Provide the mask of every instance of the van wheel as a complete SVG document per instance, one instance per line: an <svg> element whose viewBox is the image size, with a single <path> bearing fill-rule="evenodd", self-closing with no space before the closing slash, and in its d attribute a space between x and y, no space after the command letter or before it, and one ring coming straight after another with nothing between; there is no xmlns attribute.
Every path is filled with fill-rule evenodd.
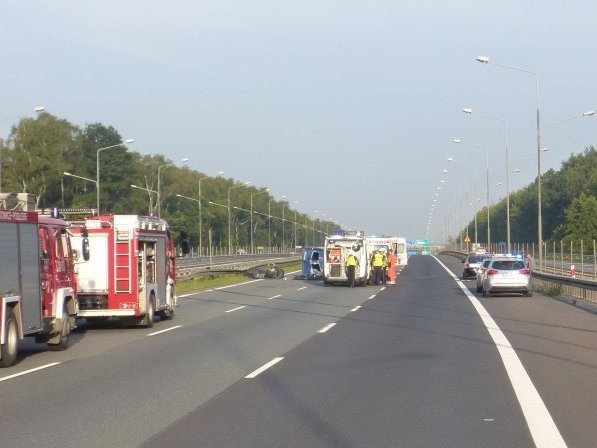
<svg viewBox="0 0 597 448"><path fill-rule="evenodd" d="M526 297L532 297L533 295L533 293L531 289L530 289L525 293Z"/></svg>
<svg viewBox="0 0 597 448"><path fill-rule="evenodd" d="M62 315L60 332L56 335L51 338L48 342L48 349L54 351L58 351L67 350L69 343L69 339L71 331L71 321L70 316L68 313L66 304L65 303Z"/></svg>
<svg viewBox="0 0 597 448"><path fill-rule="evenodd" d="M0 362L0 367L8 367L14 364L16 360L18 351L18 329L16 319L14 314L12 308L7 308L6 311L5 325L3 329L5 336L5 343L0 346L0 353L1 357Z"/></svg>

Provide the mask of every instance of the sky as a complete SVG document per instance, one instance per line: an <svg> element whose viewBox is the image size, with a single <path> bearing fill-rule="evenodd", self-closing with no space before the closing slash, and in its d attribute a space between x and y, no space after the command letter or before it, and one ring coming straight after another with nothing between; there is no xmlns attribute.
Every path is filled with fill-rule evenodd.
<svg viewBox="0 0 597 448"><path fill-rule="evenodd" d="M224 176L265 189L300 212L370 234L394 235L437 242L467 223L486 203L486 169L489 165L490 204L506 197L506 178L511 192L535 182L537 171L536 110L540 111L542 158L541 171L560 168L562 161L596 143L597 116L581 117L582 113L597 108L597 25L596 1L457 0L276 0L103 0L95 3L76 0L4 0L0 2L0 138L6 138L17 117L32 115L36 105L79 126L98 122L115 127L124 139L135 138L131 149L142 154L161 154L175 162L187 157L189 168L211 176L225 170ZM491 64L477 63L476 56L489 56Z"/></svg>

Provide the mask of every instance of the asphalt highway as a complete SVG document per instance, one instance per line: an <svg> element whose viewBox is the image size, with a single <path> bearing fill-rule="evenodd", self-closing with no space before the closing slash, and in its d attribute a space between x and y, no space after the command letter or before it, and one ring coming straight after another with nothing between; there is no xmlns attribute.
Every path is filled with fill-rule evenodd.
<svg viewBox="0 0 597 448"><path fill-rule="evenodd" d="M323 287L322 282L298 280L260 280L183 297L174 320L159 322L151 329L118 327L88 328L82 323L66 352L46 352L45 347L28 341L16 366L0 370L0 447L21 447L39 445L66 447L410 447L595 447L597 425L592 424L597 410L597 315L536 293L532 298L514 296L474 297L474 281L461 282L446 270L459 275L463 265L452 257L414 256L393 287Z"/></svg>

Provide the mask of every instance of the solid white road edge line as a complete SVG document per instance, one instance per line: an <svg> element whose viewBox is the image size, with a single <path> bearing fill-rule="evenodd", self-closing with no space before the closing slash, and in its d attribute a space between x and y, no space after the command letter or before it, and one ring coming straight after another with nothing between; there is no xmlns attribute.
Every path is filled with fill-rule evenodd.
<svg viewBox="0 0 597 448"><path fill-rule="evenodd" d="M493 340L500 355L524 415L536 447L547 448L566 448L567 446L555 423L515 351L504 334L484 307L455 274L438 259L434 257L437 262L450 274L469 299L479 315Z"/></svg>
<svg viewBox="0 0 597 448"><path fill-rule="evenodd" d="M351 309L351 310L349 311L354 312L360 309L361 308L360 304L359 306L357 306Z"/></svg>
<svg viewBox="0 0 597 448"><path fill-rule="evenodd" d="M257 369L248 375L243 378L250 379L257 377L260 374L266 370L279 362L285 358L283 357L276 357L276 358Z"/></svg>
<svg viewBox="0 0 597 448"><path fill-rule="evenodd" d="M50 363L45 365L17 373L15 374L0 378L0 382L15 378L21 376L54 366L61 364L61 362L53 362L55 363Z"/></svg>
<svg viewBox="0 0 597 448"><path fill-rule="evenodd" d="M152 336L167 332L178 328L181 328L181 325L176 325L178 326L175 326L162 330L147 334L147 336Z"/></svg>
<svg viewBox="0 0 597 448"><path fill-rule="evenodd" d="M227 313L233 312L244 308L247 306L241 306L225 311Z"/></svg>
<svg viewBox="0 0 597 448"><path fill-rule="evenodd" d="M329 324L318 331L318 333L324 333L328 331L330 329L336 325L336 323L331 323Z"/></svg>

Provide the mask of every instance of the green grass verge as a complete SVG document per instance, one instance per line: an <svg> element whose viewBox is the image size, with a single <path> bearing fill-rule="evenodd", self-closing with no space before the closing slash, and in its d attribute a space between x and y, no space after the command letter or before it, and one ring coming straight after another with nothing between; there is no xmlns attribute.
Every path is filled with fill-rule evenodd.
<svg viewBox="0 0 597 448"><path fill-rule="evenodd" d="M242 282L251 279L244 273L222 273L220 274L211 274L187 280L180 280L176 282L176 294L181 295L200 291ZM286 273L301 270L302 265L299 261L295 263L283 264L279 265Z"/></svg>

